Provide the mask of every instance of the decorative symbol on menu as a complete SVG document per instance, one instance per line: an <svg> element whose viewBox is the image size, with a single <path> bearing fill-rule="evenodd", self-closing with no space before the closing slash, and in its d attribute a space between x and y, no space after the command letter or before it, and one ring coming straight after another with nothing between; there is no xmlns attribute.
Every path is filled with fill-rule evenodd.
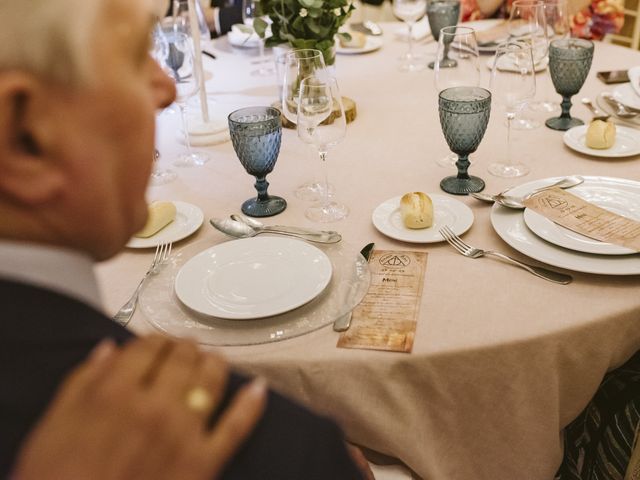
<svg viewBox="0 0 640 480"><path fill-rule="evenodd" d="M556 197L550 196L545 199L548 206L553 209L563 209L567 207L568 203L567 201Z"/></svg>
<svg viewBox="0 0 640 480"><path fill-rule="evenodd" d="M396 268L400 268L407 267L411 263L411 259L408 255L400 254L395 254L391 254L383 255L379 261L381 265L388 267Z"/></svg>

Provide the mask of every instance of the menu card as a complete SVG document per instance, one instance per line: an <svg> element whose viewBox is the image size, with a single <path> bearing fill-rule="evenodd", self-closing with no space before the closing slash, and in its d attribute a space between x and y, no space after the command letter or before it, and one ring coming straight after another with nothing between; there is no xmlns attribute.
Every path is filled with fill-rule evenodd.
<svg viewBox="0 0 640 480"><path fill-rule="evenodd" d="M525 206L558 224L575 232L596 240L626 247L640 252L640 222L621 216L590 203L564 190L558 188L554 188L538 193L524 202Z"/></svg>
<svg viewBox="0 0 640 480"><path fill-rule="evenodd" d="M371 276L371 284L368 292L362 301L353 311L350 329L340 335L337 347L381 350L410 353L413 346L422 293L427 260L427 252L416 252L379 250L374 251L369 261Z"/></svg>

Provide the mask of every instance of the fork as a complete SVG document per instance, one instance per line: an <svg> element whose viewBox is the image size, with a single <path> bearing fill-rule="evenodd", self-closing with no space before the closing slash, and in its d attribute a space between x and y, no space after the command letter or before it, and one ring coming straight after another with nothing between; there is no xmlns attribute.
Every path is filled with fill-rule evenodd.
<svg viewBox="0 0 640 480"><path fill-rule="evenodd" d="M515 259L509 256L496 251L488 250L484 250L471 246L466 243L447 226L443 226L439 231L443 238L460 253L464 256L475 259L485 256L493 256L515 265L526 270L530 273L540 278L559 284L569 284L574 278L568 275L543 268L530 265Z"/></svg>
<svg viewBox="0 0 640 480"><path fill-rule="evenodd" d="M136 289L130 298L120 309L114 316L113 319L122 326L126 326L132 318L136 308L139 294L145 282L149 276L157 274L159 271L161 266L167 262L170 257L172 246L172 242L158 244L156 248L154 257L149 268L139 283Z"/></svg>

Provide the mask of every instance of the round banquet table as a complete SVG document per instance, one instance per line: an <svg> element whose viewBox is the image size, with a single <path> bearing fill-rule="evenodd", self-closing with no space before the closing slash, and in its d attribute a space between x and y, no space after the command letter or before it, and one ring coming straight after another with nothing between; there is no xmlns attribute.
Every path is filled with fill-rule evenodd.
<svg viewBox="0 0 640 480"><path fill-rule="evenodd" d="M338 55L335 70L343 94L356 100L358 115L343 141L328 154L329 175L339 198L351 207L349 218L329 226L341 232L345 241L359 246L374 241L378 249L428 251L428 261L414 347L411 354L336 348L338 336L329 326L303 336L271 344L221 348L236 368L267 377L272 387L338 419L350 441L401 460L423 479L551 479L562 458L562 429L581 411L594 393L605 372L623 363L640 345L640 277L574 273L574 282L566 287L543 281L517 268L492 259L468 260L446 244L407 244L381 235L371 223L371 213L381 202L409 191L439 192L439 181L450 171L436 165L435 160L449 153L439 125L433 70L401 74L396 61L408 46L397 37L401 23L385 23L382 49L363 55ZM506 130L502 113L495 108L482 144L472 158L471 173L484 177L487 193L540 178L570 174L601 175L640 181L639 157L610 160L577 154L563 145L562 133L544 128L513 132L513 152L531 166L531 173L520 179L499 179L487 173L488 164L505 154ZM205 222L210 216L224 217L238 210L244 200L254 195L253 180L242 168L230 142L207 148L213 159L202 168L174 168L179 178L168 185L148 187L148 200L185 200L204 210L205 223L195 235L174 245L175 250L200 240L212 245L228 240ZM217 60L204 59L212 114L222 119L237 107L272 104L277 94L275 77L251 77L253 52L232 48L223 37L213 45ZM294 130L284 130L279 160L269 179L271 192L286 197L290 206L273 221L283 224L316 227L303 216L307 204L295 198L292 191L319 167L318 155L298 139ZM107 312L113 314L131 293L150 262L153 250L128 250L97 268ZM573 114L587 120L590 114L578 101L609 88L596 79L596 71L624 69L640 64L640 52L598 42L591 71L581 93L574 98ZM474 224L464 237L469 243L527 259L500 239L490 224L490 206L467 197L459 197L475 214ZM167 168L184 147L177 139L179 114L167 112L158 115L157 145L162 155L160 165ZM546 72L538 75L538 99L549 98L560 101ZM139 311L129 326L138 333L154 330ZM420 42L416 49L434 57L437 44ZM488 85L489 72L481 56L483 84ZM542 120L548 115L532 113Z"/></svg>

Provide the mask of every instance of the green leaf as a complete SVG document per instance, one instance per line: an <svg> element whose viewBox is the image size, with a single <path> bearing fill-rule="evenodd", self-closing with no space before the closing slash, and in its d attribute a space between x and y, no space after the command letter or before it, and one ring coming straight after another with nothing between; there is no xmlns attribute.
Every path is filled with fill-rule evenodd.
<svg viewBox="0 0 640 480"><path fill-rule="evenodd" d="M265 38L265 33L268 26L268 24L264 19L260 18L256 18L253 22L253 26L255 31L260 38Z"/></svg>

